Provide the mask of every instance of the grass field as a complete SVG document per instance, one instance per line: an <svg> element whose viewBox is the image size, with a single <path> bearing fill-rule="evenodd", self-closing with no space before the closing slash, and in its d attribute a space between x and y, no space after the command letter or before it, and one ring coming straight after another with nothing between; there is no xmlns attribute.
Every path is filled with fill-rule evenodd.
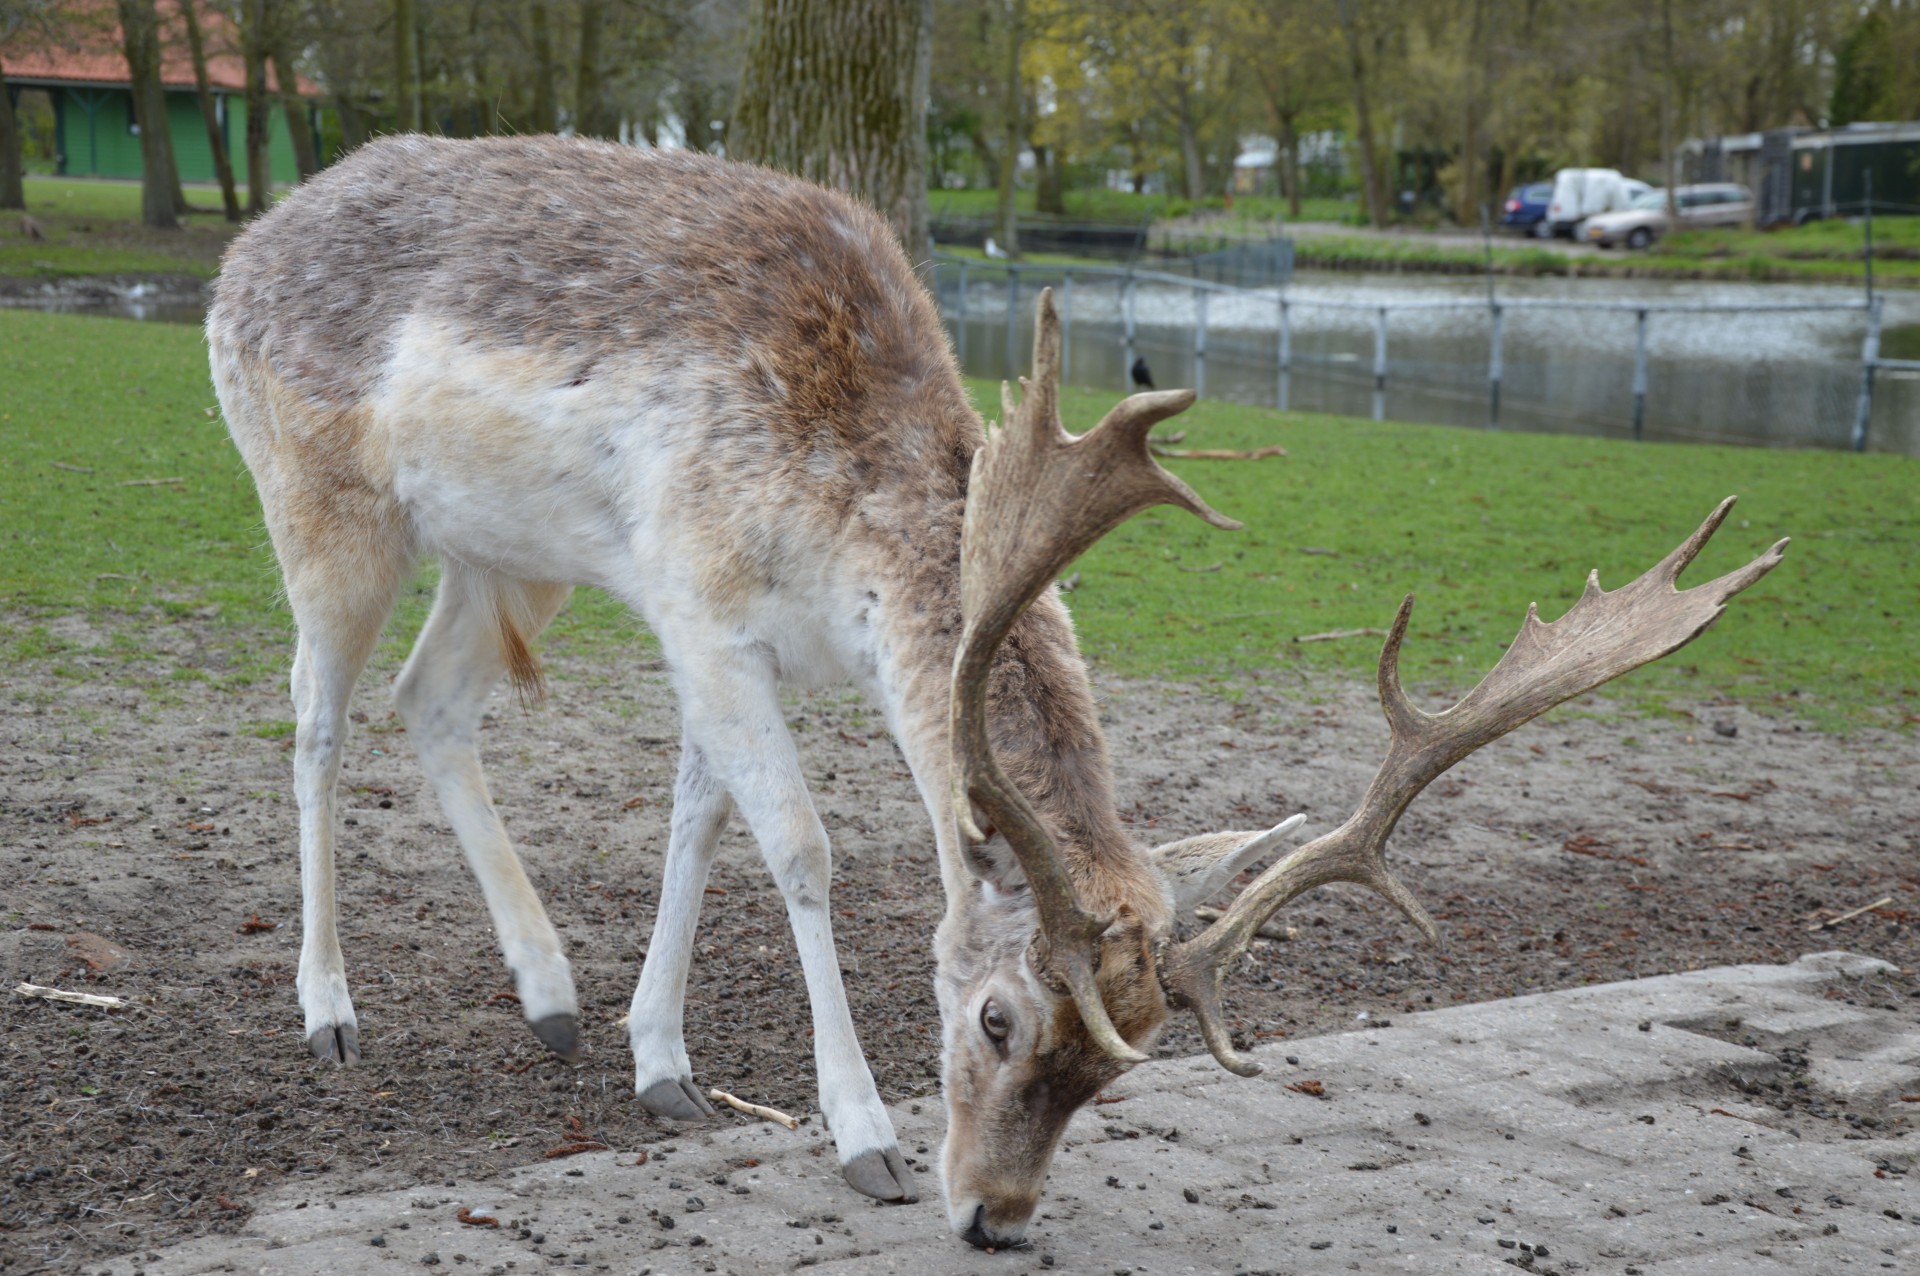
<svg viewBox="0 0 1920 1276"><path fill-rule="evenodd" d="M1647 444L1367 422L1205 402L1180 419L1191 447L1285 444L1291 455L1266 461L1173 463L1217 508L1246 522L1245 532L1220 533L1173 509L1150 511L1117 531L1073 568L1081 578L1070 599L1090 655L1121 673L1185 678L1286 666L1348 678L1368 675L1379 644L1371 638L1296 644L1299 635L1388 624L1403 592L1420 595L1404 663L1410 680L1466 687L1495 660L1532 599L1552 618L1576 598L1589 566L1612 588L1654 563L1729 493L1743 503L1692 572L1699 580L1734 567L1785 534L1795 538L1785 563L1687 652L1631 677L1622 689L1640 704L1725 694L1752 703L1789 706L1821 725L1911 724L1920 698L1920 664L1913 655L1920 618L1920 462L1892 456ZM288 657L287 624L249 479L216 414L199 333L192 328L0 311L0 438L0 606L13 614L0 657L63 665L69 652L51 621L79 609L102 623L139 616L116 632L129 669L138 665L144 625L191 619L225 636L204 669L172 669L168 678L279 679ZM629 643L636 627L601 596L582 590L549 641L580 647ZM1069 429L1088 428L1112 399L1070 390L1062 399ZM419 623L432 584L424 575L395 619L393 644ZM978 383L979 401L997 403L995 388Z"/></svg>
<svg viewBox="0 0 1920 1276"><path fill-rule="evenodd" d="M27 212L44 231L45 239L29 239L16 216L0 216L0 276L49 277L94 274L185 274L209 277L215 273L225 244L239 228L225 223L218 188L188 187L187 197L192 207L211 211L189 213L179 231L153 231L139 225L141 190L139 182L28 176L25 182ZM244 207L246 191L243 185L238 193Z"/></svg>

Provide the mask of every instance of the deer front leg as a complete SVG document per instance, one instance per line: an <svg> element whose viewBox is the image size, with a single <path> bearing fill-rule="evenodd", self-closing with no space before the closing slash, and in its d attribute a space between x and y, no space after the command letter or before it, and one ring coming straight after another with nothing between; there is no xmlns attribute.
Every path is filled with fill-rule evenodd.
<svg viewBox="0 0 1920 1276"><path fill-rule="evenodd" d="M683 737L660 900L648 953L629 1011L629 1037L635 1060L635 1089L642 1106L656 1115L686 1121L714 1114L711 1106L692 1081L691 1064L685 1048L683 1022L684 998L700 908L718 840L733 805L723 785L714 777L697 743Z"/></svg>
<svg viewBox="0 0 1920 1276"><path fill-rule="evenodd" d="M677 660L688 732L746 820L785 900L811 1003L821 1110L834 1136L846 1180L859 1192L886 1201L910 1202L918 1198L857 1039L841 978L828 910L831 861L828 837L815 811L781 710L772 669L750 652L727 652L718 641L688 646L694 658Z"/></svg>

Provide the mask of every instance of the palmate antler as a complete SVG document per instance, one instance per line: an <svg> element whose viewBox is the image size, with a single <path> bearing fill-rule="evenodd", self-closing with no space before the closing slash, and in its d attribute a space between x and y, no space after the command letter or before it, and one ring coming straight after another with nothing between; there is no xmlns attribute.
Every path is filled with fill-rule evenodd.
<svg viewBox="0 0 1920 1276"><path fill-rule="evenodd" d="M1377 685L1392 735L1389 751L1355 813L1342 826L1289 854L1243 891L1223 916L1202 934L1167 949L1161 959L1161 980L1171 1000L1193 1009L1212 1054L1230 1071L1251 1076L1261 1069L1234 1052L1220 1006L1220 974L1274 912L1295 896L1325 883L1354 882L1380 892L1433 939L1433 920L1383 863L1383 845L1408 805L1430 782L1468 754L1553 707L1685 645L1718 619L1728 601L1782 561L1786 538L1735 572L1683 592L1674 583L1722 523L1735 501L1729 496L1688 539L1648 572L1619 590L1605 593L1592 572L1582 597L1561 619L1546 625L1531 605L1520 632L1493 670L1460 703L1436 715L1413 706L1401 689L1397 657L1410 619L1414 597L1404 599L1380 658Z"/></svg>
<svg viewBox="0 0 1920 1276"><path fill-rule="evenodd" d="M1084 912L1056 844L1026 799L1001 771L989 746L986 702L993 655L1019 616L1066 565L1124 519L1155 504L1173 503L1226 530L1241 526L1211 509L1185 483L1159 466L1149 453L1145 436L1154 425L1188 408L1196 396L1187 390L1132 395L1114 407L1092 431L1076 439L1065 432L1058 415L1060 328L1049 288L1040 295L1032 374L1017 405L1009 388L1003 387L1003 423L974 455L963 524L961 563L963 632L953 671L950 735L957 809L964 836L985 840L971 818L969 799L1006 838L1025 874L1040 920L1040 960L1046 972L1068 988L1090 1033L1106 1052L1129 1063L1144 1060L1114 1029L1094 980L1098 939L1111 921Z"/></svg>

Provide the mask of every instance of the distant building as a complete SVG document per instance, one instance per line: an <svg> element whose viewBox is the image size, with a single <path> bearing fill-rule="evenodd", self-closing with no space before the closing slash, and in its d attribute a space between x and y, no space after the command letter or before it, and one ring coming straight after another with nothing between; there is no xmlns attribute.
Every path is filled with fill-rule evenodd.
<svg viewBox="0 0 1920 1276"><path fill-rule="evenodd" d="M1756 225L1798 224L1809 220L1860 215L1864 210L1868 171L1872 174L1873 199L1878 212L1920 212L1920 121L1896 123L1857 123L1834 129L1794 127L1704 139L1688 139L1679 149L1685 180L1693 182L1736 181L1747 185L1756 195Z"/></svg>
<svg viewBox="0 0 1920 1276"><path fill-rule="evenodd" d="M62 175L139 179L143 163L132 105L130 73L121 48L120 30L108 4L96 23L74 23L37 46L18 40L0 52L0 71L7 92L17 101L26 92L45 91L55 116L56 171ZM174 0L160 0L163 81L172 146L182 181L209 182L216 180L210 140L200 110L184 23ZM202 5L198 11L206 45L209 78L225 145L238 181L246 182L244 104L245 72L235 29L216 6ZM298 174L284 110L275 96L269 114L269 162L274 184L295 184ZM305 111L310 131L318 122L310 103ZM299 84L302 99L312 99L314 85ZM269 68L269 89L278 88Z"/></svg>

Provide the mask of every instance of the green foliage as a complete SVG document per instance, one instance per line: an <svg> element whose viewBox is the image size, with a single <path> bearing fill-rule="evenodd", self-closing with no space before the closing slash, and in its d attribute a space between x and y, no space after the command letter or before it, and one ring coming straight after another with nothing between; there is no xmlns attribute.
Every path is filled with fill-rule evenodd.
<svg viewBox="0 0 1920 1276"><path fill-rule="evenodd" d="M1191 446L1233 448L1283 442L1291 455L1259 462L1170 462L1218 508L1248 523L1241 534L1218 533L1172 509L1150 511L1121 528L1072 568L1082 579L1070 599L1090 655L1124 673L1184 677L1276 668L1365 678L1378 647L1366 638L1297 645L1296 635L1387 624L1403 591L1422 597L1404 662L1411 681L1464 688L1492 663L1533 598L1551 618L1572 602L1590 565L1613 587L1659 559L1729 492L1743 502L1692 575L1727 571L1784 534L1796 538L1786 563L1686 653L1630 678L1623 689L1644 702L1723 696L1794 708L1825 724L1895 723L1920 692L1911 655L1920 599L1910 548L1920 541L1920 461L1891 456L1627 443L1565 436L1506 434L1290 414L1207 401L1179 419ZM211 642L197 664L157 674L237 683L284 677L290 626L250 480L213 408L201 336L192 328L0 311L0 437L0 606L11 616L0 657L77 678L99 676L83 657L107 655L130 669L150 661L152 627L191 622ZM546 641L546 650L645 652L638 623L604 595L581 589ZM423 618L434 584L430 569L403 596L382 658L396 660ZM1069 429L1089 429L1113 397L1068 389L1062 407ZM84 651L58 622L77 612L112 633L106 646ZM995 387L973 384L981 404L997 402ZM122 487L152 477L184 482Z"/></svg>
<svg viewBox="0 0 1920 1276"><path fill-rule="evenodd" d="M1236 196L1230 203L1223 195L1190 201L1176 196L1141 194L1102 187L1087 187L1065 190L1063 200L1068 220L1132 225L1182 218L1202 213L1231 214L1231 221L1265 225L1287 219L1286 200L1267 196ZM990 217L997 211L997 193L990 189L930 190L929 207L931 216ZM1354 214L1354 202L1335 198L1310 198L1303 200L1302 221L1345 221ZM1016 205L1023 216L1035 216L1035 192L1024 188L1016 193Z"/></svg>

